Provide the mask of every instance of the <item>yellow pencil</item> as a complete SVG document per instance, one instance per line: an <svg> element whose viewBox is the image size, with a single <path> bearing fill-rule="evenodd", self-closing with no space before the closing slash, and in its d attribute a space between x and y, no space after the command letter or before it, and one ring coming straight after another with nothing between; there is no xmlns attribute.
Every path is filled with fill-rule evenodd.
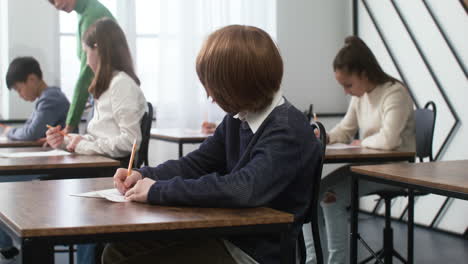
<svg viewBox="0 0 468 264"><path fill-rule="evenodd" d="M316 113L314 111L313 115L313 118L316 123L318 120Z"/></svg>
<svg viewBox="0 0 468 264"><path fill-rule="evenodd" d="M65 131L60 130L59 132L62 136L67 137L69 137L68 133L63 132ZM52 126L47 124L46 127L49 128L55 128Z"/></svg>
<svg viewBox="0 0 468 264"><path fill-rule="evenodd" d="M136 140L135 138L133 145L131 154L128 167L127 176L128 178L131 175L133 163L135 155L136 149Z"/></svg>

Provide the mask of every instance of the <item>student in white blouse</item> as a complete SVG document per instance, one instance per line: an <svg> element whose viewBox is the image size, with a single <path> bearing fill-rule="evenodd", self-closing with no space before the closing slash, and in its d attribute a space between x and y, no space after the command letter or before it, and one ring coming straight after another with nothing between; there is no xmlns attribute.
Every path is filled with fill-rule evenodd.
<svg viewBox="0 0 468 264"><path fill-rule="evenodd" d="M145 98L139 86L140 82L134 70L131 56L125 36L122 30L116 22L108 18L102 18L91 25L83 36L83 46L87 56L87 63L95 74L89 89L95 100L94 107L94 115L87 128L87 135L72 134L68 137L63 136L59 127L49 129L46 133L48 144L55 148L62 148L81 154L98 154L120 159L122 166L126 166L135 138L139 147L142 137L140 123L147 107ZM99 263L101 249L94 244L78 245L77 253L78 263Z"/></svg>
<svg viewBox="0 0 468 264"><path fill-rule="evenodd" d="M358 37L352 36L346 38L344 47L339 51L334 60L333 65L336 80L343 86L345 93L351 95L351 100L346 115L340 123L333 128L327 136L328 143L349 143L368 148L390 150L394 149L415 151L415 128L413 112L413 102L406 87L399 81L384 72L369 47ZM322 179L319 195L325 221L325 233L327 237L328 264L336 264L345 263L348 237L347 224L348 217L347 210L350 198L350 175L349 166L343 166ZM364 181L360 181L360 195L365 195L380 189L389 189L389 186ZM307 252L307 264L315 263L315 252L309 230L304 230ZM355 135L359 131L360 139L354 140Z"/></svg>
<svg viewBox="0 0 468 264"><path fill-rule="evenodd" d="M107 18L99 20L86 31L83 37L83 45L87 55L87 63L96 75L89 88L90 93L95 97L94 115L87 128L87 135L72 134L68 137L64 137L60 131L60 127L52 128L47 131L47 142L54 148L62 148L81 154L97 154L117 158L128 157L131 152L133 142L136 138L138 147L142 138L140 123L146 109L146 100L139 86L140 82L134 71L130 53L124 33L116 22Z"/></svg>

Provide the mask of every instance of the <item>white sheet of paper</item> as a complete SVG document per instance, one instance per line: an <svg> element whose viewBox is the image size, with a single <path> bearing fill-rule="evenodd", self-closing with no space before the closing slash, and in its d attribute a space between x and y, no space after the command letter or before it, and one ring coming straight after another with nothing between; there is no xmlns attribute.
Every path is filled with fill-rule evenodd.
<svg viewBox="0 0 468 264"><path fill-rule="evenodd" d="M360 148L360 146L353 146L348 144L338 143L333 143L335 144L330 144L325 147L328 149L345 149Z"/></svg>
<svg viewBox="0 0 468 264"><path fill-rule="evenodd" d="M115 188L111 188L113 189L107 189L89 192L77 194L69 194L72 196L84 197L93 198L103 198L110 201L115 202L129 202L129 201L125 199L124 195L123 195Z"/></svg>
<svg viewBox="0 0 468 264"><path fill-rule="evenodd" d="M9 153L5 153L0 151L0 157L7 158L13 158L32 157L37 157L56 156L60 156L71 155L71 153L63 150L55 149L53 150L48 151L30 152L23 152Z"/></svg>
<svg viewBox="0 0 468 264"><path fill-rule="evenodd" d="M3 141L7 141L8 140L7 136L3 135L0 135L0 140Z"/></svg>

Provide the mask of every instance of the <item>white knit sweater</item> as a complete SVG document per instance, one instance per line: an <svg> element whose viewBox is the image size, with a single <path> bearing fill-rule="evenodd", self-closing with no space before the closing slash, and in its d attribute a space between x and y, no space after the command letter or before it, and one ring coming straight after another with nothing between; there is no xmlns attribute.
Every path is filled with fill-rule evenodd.
<svg viewBox="0 0 468 264"><path fill-rule="evenodd" d="M357 97L353 96L346 114L342 121L331 130L329 134L330 143L348 143L352 141L358 129L361 141L361 146L370 148L390 150L395 149L411 151L415 151L415 129L413 103L406 88L401 84L397 82L394 83L388 82L378 86L369 93L365 93L362 97Z"/></svg>
<svg viewBox="0 0 468 264"><path fill-rule="evenodd" d="M94 103L94 115L92 119L88 124L87 133L76 147L75 152L81 154L98 154L113 157L124 157L130 155L134 139L137 139L137 146L139 146L142 138L140 125L141 119L146 110L146 100L140 88L133 79L123 72L116 72L110 83L109 87Z"/></svg>

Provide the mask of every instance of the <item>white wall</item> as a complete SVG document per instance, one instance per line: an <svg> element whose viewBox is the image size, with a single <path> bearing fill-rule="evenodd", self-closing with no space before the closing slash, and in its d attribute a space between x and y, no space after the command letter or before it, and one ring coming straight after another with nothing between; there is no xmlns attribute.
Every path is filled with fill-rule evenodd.
<svg viewBox="0 0 468 264"><path fill-rule="evenodd" d="M7 90L5 83L5 75L9 62L18 56L34 56L39 62L42 69L45 81L50 85L59 85L59 48L57 38L57 32L58 28L57 21L57 13L51 5L45 0L36 1L24 0L0 0L1 35L0 40L2 49L0 53L1 57L2 70L0 78L0 83L2 99L1 115L6 119L22 119L26 118L30 115L33 105L22 100L18 96L16 92Z"/></svg>
<svg viewBox="0 0 468 264"><path fill-rule="evenodd" d="M429 0L425 1L439 23L462 60L461 68L422 1L416 0L395 0L396 8L392 7L391 1L367 0L370 12L374 14L375 19L402 73L406 78L407 84L422 108L429 99L435 101L437 108L437 116L433 150L436 154L442 147L443 142L449 135L449 130L456 121L449 108L450 103L460 120L458 125L442 150L439 160L456 160L468 158L468 139L467 135L468 111L466 100L468 96L468 81L462 69L463 65L467 65L468 44L468 35L465 30L468 26L468 18L459 0ZM369 45L383 65L384 69L397 77L401 78L396 71L396 66L392 61L364 5L359 4L359 34ZM435 227L457 233L464 233L468 226L466 219L468 219L468 201L453 200ZM429 225L446 197L435 195L428 195L418 199L415 205L415 222L425 225ZM393 204L392 213L400 211L406 204L406 199L400 199ZM413 42L396 10L400 11L414 37ZM429 67L424 63L423 56L425 57ZM415 41L420 48L421 54L416 47ZM443 96L441 90L446 94L447 100ZM432 76L428 68L432 68ZM374 202L369 201L365 204Z"/></svg>
<svg viewBox="0 0 468 264"><path fill-rule="evenodd" d="M313 103L315 112L346 112L347 102L342 89L335 80L332 68L332 62L338 50L342 47L345 37L352 34L352 28L351 1L333 0L295 0L291 1L277 0L277 34L278 44L284 60L285 70L282 88L287 98L301 110L307 109L309 104Z"/></svg>

